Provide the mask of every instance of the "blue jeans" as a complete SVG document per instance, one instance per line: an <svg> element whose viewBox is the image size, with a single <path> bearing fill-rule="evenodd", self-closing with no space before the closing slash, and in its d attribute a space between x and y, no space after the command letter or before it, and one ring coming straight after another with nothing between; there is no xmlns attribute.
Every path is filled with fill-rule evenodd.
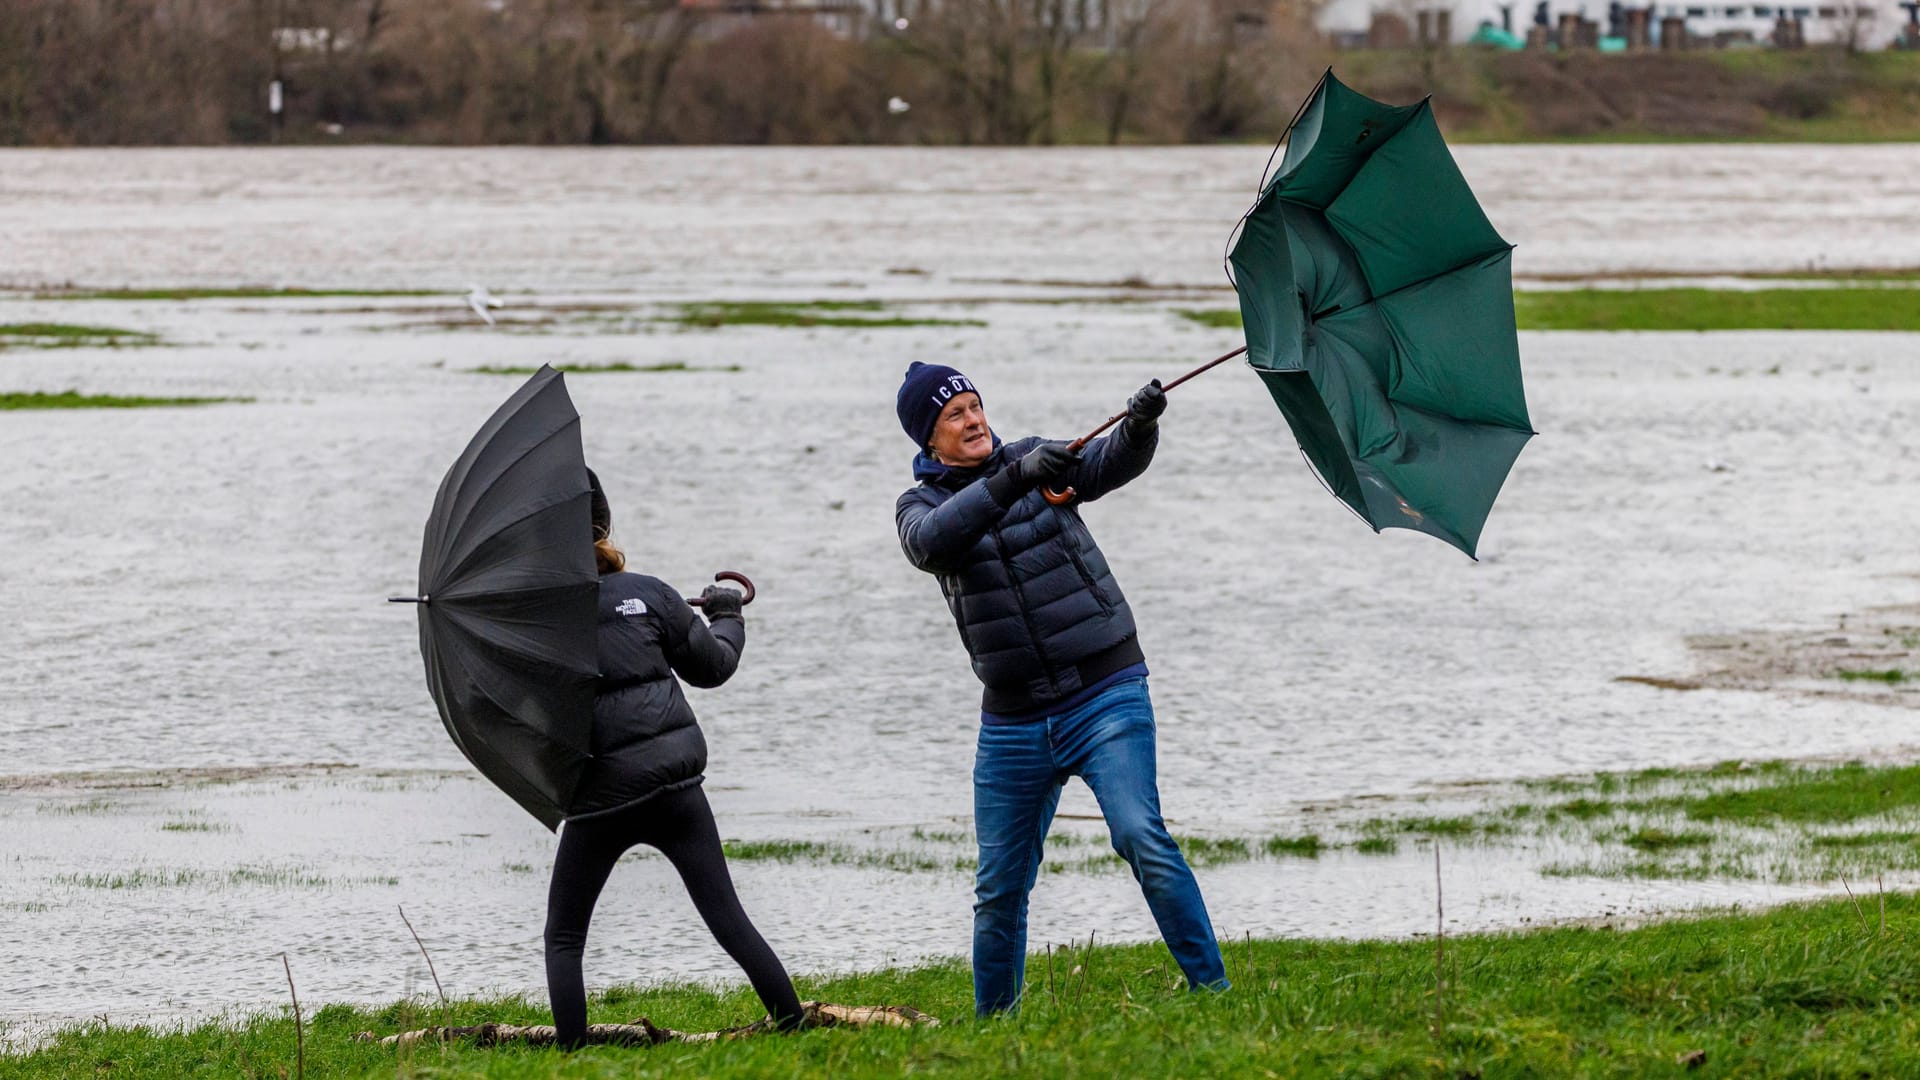
<svg viewBox="0 0 1920 1080"><path fill-rule="evenodd" d="M979 846L973 945L973 971L977 1011L983 1015L1011 1008L1020 1000L1025 971L1028 898L1042 861L1043 845L1067 777L1081 776L1092 790L1107 821L1114 850L1129 864L1166 943L1192 986L1223 989L1228 985L1220 953L1196 880L1162 820L1157 793L1154 720L1145 677L1120 682L1071 712L1029 722L981 727L974 771L975 823Z"/></svg>

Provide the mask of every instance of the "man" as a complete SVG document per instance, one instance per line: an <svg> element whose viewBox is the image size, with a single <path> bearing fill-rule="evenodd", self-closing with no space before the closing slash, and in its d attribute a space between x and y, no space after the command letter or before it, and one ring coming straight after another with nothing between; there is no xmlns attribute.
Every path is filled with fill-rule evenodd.
<svg viewBox="0 0 1920 1080"><path fill-rule="evenodd" d="M1039 489L1072 486L1080 502L1096 499L1140 475L1151 461L1166 397L1157 380L1134 394L1119 429L1077 455L1066 444L1032 437L1004 444L991 432L975 385L953 368L914 362L897 394L897 416L918 449L913 472L920 483L899 498L895 515L902 548L914 566L936 575L984 690L974 775L975 823L979 846L973 950L976 1008L983 1016L1018 1004L1025 969L1027 904L1062 787L1071 775L1085 779L1101 806L1115 851L1129 864L1168 946L1193 987L1227 988L1218 944L1195 879L1161 817L1157 792L1154 724L1144 659L1129 608L1074 502L1051 506Z"/></svg>

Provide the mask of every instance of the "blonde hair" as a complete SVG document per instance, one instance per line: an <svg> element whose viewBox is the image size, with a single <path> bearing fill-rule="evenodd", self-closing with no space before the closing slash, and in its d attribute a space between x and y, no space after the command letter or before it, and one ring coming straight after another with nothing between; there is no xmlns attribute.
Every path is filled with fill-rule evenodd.
<svg viewBox="0 0 1920 1080"><path fill-rule="evenodd" d="M599 536L593 541L598 574L604 575L624 570L626 563L625 555L607 536Z"/></svg>

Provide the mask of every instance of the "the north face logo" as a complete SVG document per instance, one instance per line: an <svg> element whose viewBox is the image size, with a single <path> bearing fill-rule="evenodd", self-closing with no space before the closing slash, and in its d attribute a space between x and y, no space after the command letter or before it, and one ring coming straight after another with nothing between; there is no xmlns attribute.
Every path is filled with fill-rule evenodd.
<svg viewBox="0 0 1920 1080"><path fill-rule="evenodd" d="M625 616L636 616L645 614L647 609L643 601L637 598L631 598L620 603L616 609L616 613Z"/></svg>

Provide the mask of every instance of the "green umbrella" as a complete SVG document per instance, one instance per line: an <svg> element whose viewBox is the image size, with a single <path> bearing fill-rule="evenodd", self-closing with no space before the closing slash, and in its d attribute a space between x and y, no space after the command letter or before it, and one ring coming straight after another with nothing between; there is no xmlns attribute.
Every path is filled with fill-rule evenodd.
<svg viewBox="0 0 1920 1080"><path fill-rule="evenodd" d="M1344 86L1328 71L1293 123L1280 168L1246 216L1229 256L1245 327L1249 365L1259 374L1313 466L1332 492L1376 530L1395 526L1429 533L1473 555L1488 512L1518 453L1532 434L1523 393L1511 290L1511 248L1488 221L1445 146L1428 102L1399 107L1379 103Z"/></svg>

